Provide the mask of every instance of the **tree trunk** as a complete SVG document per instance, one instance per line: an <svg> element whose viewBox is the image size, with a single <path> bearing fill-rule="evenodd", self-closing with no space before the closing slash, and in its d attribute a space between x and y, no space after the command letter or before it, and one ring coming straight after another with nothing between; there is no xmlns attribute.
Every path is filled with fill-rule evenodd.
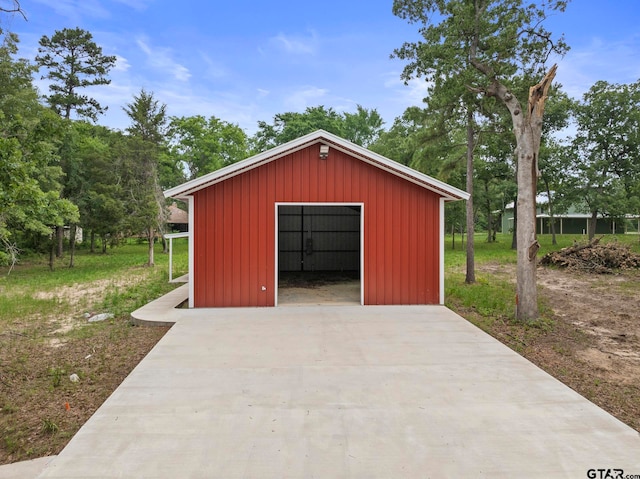
<svg viewBox="0 0 640 479"><path fill-rule="evenodd" d="M532 321L537 319L539 314L537 300L536 258L539 247L536 237L536 195L538 172L538 160L545 104L548 92L556 73L557 65L554 65L547 73L540 83L530 88L525 112L516 97L502 84L496 78L487 90L487 94L499 98L510 112L517 144L517 193L518 223L516 232L517 242L517 273L516 318L522 321Z"/></svg>
<svg viewBox="0 0 640 479"><path fill-rule="evenodd" d="M49 265L50 271L54 271L54 263L55 251L57 242L56 239L57 237L55 233L55 228L52 232L50 240L49 251Z"/></svg>
<svg viewBox="0 0 640 479"><path fill-rule="evenodd" d="M452 250L455 250L455 227L456 226L452 225Z"/></svg>
<svg viewBox="0 0 640 479"><path fill-rule="evenodd" d="M77 226L76 224L72 224L70 228L70 257L69 268L73 268L74 266L75 249L76 243L76 238Z"/></svg>
<svg viewBox="0 0 640 479"><path fill-rule="evenodd" d="M154 246L155 232L153 227L149 227L148 229L149 245L148 257L148 261L147 265L151 267L155 266L154 257Z"/></svg>
<svg viewBox="0 0 640 479"><path fill-rule="evenodd" d="M56 226L56 231L55 229L56 237L56 243L57 245L55 254L57 258L61 258L63 255L63 251L64 231L64 227L62 226Z"/></svg>
<svg viewBox="0 0 640 479"><path fill-rule="evenodd" d="M485 203L487 215L487 230L488 235L487 238L487 242L489 243L493 242L495 236L493 233L493 227L492 223L493 221L491 207L491 202L489 198L489 191L488 182L485 182L484 187L485 191L486 205Z"/></svg>
<svg viewBox="0 0 640 479"><path fill-rule="evenodd" d="M589 223L588 234L588 238L590 242L594 237L596 232L597 222L597 216L598 212L596 211L592 211L591 214L591 220Z"/></svg>
<svg viewBox="0 0 640 479"><path fill-rule="evenodd" d="M470 195L466 205L466 226L467 232L466 265L466 274L465 283L470 284L475 283L474 240L474 216L473 193L473 153L474 141L473 114L472 110L468 108L467 115L467 137L466 190Z"/></svg>
<svg viewBox="0 0 640 479"><path fill-rule="evenodd" d="M550 225L552 237L552 244L557 245L556 235L555 222L553 206L551 196L548 180L545 176L544 181L548 199L549 217Z"/></svg>
<svg viewBox="0 0 640 479"><path fill-rule="evenodd" d="M96 236L94 231L91 231L90 240L90 251L91 253L95 253L95 238Z"/></svg>
<svg viewBox="0 0 640 479"><path fill-rule="evenodd" d="M516 251L517 247L517 197L515 202L514 200L513 218L512 239L511 249Z"/></svg>

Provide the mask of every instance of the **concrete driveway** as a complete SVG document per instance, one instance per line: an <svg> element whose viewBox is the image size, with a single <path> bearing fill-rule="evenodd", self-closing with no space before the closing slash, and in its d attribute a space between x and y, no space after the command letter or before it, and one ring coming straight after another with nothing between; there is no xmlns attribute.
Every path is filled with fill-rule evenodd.
<svg viewBox="0 0 640 479"><path fill-rule="evenodd" d="M587 478L589 469L623 469L625 474L640 474L640 435L446 308L440 306L376 307L346 306L303 306L256 309L175 310L176 324L39 477L46 478L365 478L446 478L452 477L528 478Z"/></svg>

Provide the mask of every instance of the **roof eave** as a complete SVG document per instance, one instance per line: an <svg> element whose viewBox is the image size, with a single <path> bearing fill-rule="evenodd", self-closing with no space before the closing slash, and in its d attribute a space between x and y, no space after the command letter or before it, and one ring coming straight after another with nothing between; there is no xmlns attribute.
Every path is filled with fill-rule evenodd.
<svg viewBox="0 0 640 479"><path fill-rule="evenodd" d="M281 145L228 166L165 191L163 196L185 199L197 191L241 173L267 163L321 141L328 143L337 149L359 159L441 195L447 201L466 200L470 199L468 193L403 165L323 130L318 130L285 144Z"/></svg>

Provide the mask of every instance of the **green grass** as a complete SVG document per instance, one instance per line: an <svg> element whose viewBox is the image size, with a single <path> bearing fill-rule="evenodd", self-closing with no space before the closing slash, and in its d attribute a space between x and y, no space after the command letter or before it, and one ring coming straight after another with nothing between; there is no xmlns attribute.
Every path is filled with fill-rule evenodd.
<svg viewBox="0 0 640 479"><path fill-rule="evenodd" d="M32 321L44 315L59 317L79 315L86 311L109 311L118 316L122 316L176 287L168 283L168 254L163 254L160 243L155 246L155 267L151 268L144 266L147 261L147 244L131 241L125 245L112 248L105 254L79 250L76 255L74 268L68 268L68 258L57 259L54 271L49 270L47 257L26 257L8 275L8 268L0 268L0 334L14 328L24 334L37 336L43 333L43 328L54 327L43 321ZM174 277L186 273L188 264L186 239L174 240ZM101 294L90 295L90 288L101 289ZM84 334L81 328L72 332L79 335ZM74 298L70 298L75 290L81 291ZM83 288L89 288L87 295L83 294ZM30 324L25 324L27 317Z"/></svg>
<svg viewBox="0 0 640 479"><path fill-rule="evenodd" d="M455 249L452 249L452 238L448 234L445 239L445 298L447 306L455 310L474 310L482 318L478 325L485 329L495 320L515 320L515 265L517 261L516 251L511 249L511 235L498 234L494 243L487 243L485 234L475 234L474 244L476 271L476 284L465 284L466 258L466 244L461 244L459 234L456 238ZM557 235L557 245L553 245L551 235L541 235L537 237L541 247L538 253L539 258L550 252L572 245L574 241L587 242L586 237L581 235ZM630 245L633 252L640 253L639 237L635 235L607 235L602 239L602 243L615 241ZM514 272L510 278L504 279L503 275L497 276L490 273L480 273L478 269L488 265L499 270L501 265L508 265ZM542 301L540 307L542 320L537 326L548 327L548 322L545 318L546 306Z"/></svg>

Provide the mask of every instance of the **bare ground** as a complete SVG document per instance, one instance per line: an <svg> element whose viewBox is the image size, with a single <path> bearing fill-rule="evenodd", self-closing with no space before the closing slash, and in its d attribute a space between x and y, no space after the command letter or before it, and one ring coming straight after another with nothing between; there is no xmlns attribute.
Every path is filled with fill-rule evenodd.
<svg viewBox="0 0 640 479"><path fill-rule="evenodd" d="M485 327L490 333L563 382L622 421L640 432L640 271L633 270L613 275L591 275L550 268L538 268L539 295L545 316L552 320L541 327L530 327L511 321L498 320ZM479 271L510 279L515 277L514 266L494 265L481 266ZM481 322L474 311L459 311L473 321Z"/></svg>
<svg viewBox="0 0 640 479"><path fill-rule="evenodd" d="M72 312L43 311L36 317L16 318L9 327L0 333L0 465L59 453L71 438L166 332L169 328L134 327L130 323L128 317L117 317L98 323L89 323L83 313L106 294L111 288L123 286L112 281L95 281L82 286L61 288L49 293L46 299L55 298L62 310ZM137 276L128 279L127 284L143 280ZM70 381L71 374L78 374L79 382Z"/></svg>

